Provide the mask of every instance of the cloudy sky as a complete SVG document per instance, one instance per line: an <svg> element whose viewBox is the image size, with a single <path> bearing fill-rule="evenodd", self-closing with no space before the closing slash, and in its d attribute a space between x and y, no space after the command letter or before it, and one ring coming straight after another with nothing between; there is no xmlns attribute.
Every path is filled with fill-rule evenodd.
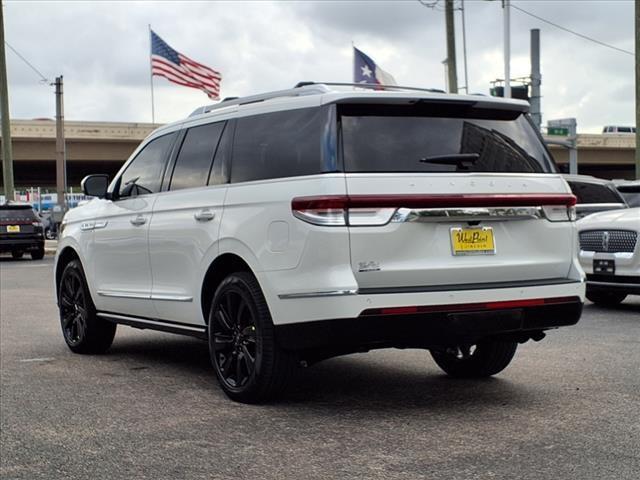
<svg viewBox="0 0 640 480"><path fill-rule="evenodd" d="M151 118L149 75L149 24L172 48L223 73L222 96L244 95L291 87L300 80L352 81L352 42L404 85L444 88L444 70L441 61L446 57L443 0L431 9L414 0L387 2L380 1L258 2L188 2L28 1L4 0L5 40L49 79L64 74L66 119L74 120L149 122ZM577 116L579 132L599 132L603 125L634 125L634 57L575 36L513 9L511 15L512 77L529 75L529 29L541 29L543 120ZM541 1L513 0L514 5L562 26L627 51L634 52L634 6L632 0ZM492 79L504 77L501 1L465 0L469 91L487 93ZM44 83L14 52L7 50L11 116L15 118L53 117L55 110L53 88ZM199 106L210 103L204 93L169 83L165 78L154 77L156 122L169 122L183 117ZM459 84L464 85L461 16L459 10L456 15Z"/></svg>

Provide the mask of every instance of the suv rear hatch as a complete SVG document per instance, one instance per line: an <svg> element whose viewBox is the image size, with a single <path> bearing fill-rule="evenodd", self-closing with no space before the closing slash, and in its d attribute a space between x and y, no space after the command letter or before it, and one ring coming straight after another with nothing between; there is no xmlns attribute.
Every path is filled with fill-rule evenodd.
<svg viewBox="0 0 640 480"><path fill-rule="evenodd" d="M36 216L31 206L24 204L9 204L0 205L0 235L3 239L12 238L19 238L32 235L35 231L35 224L38 224L40 221Z"/></svg>
<svg viewBox="0 0 640 480"><path fill-rule="evenodd" d="M566 278L570 269L575 242L575 229L571 222L575 200L536 131L523 111L485 107L482 102L432 102L419 101L406 105L338 104L337 110L347 193L342 205L349 228L352 269L362 293L402 292L484 288L554 282Z"/></svg>

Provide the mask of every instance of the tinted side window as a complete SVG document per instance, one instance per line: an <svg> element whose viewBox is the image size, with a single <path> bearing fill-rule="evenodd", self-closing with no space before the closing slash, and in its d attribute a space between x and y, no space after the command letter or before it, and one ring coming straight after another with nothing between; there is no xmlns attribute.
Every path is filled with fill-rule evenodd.
<svg viewBox="0 0 640 480"><path fill-rule="evenodd" d="M234 143L231 173L231 181L235 182L316 174L322 172L321 145L321 108L310 108L264 114L238 119Z"/></svg>
<svg viewBox="0 0 640 480"><path fill-rule="evenodd" d="M611 189L604 185L572 181L568 181L569 184L573 193L577 198L578 204L616 203L623 203L623 201L618 194Z"/></svg>
<svg viewBox="0 0 640 480"><path fill-rule="evenodd" d="M165 163L176 134L172 133L153 140L143 148L129 165L120 178L118 189L118 197L128 197L159 192L162 179Z"/></svg>
<svg viewBox="0 0 640 480"><path fill-rule="evenodd" d="M214 185L229 183L229 171L235 126L235 120L229 120L226 123L215 154L214 161L209 178L208 185Z"/></svg>
<svg viewBox="0 0 640 480"><path fill-rule="evenodd" d="M215 151L224 128L225 122L216 123L198 126L188 129L183 142L175 164L170 186L170 190L175 190L187 188L206 186Z"/></svg>

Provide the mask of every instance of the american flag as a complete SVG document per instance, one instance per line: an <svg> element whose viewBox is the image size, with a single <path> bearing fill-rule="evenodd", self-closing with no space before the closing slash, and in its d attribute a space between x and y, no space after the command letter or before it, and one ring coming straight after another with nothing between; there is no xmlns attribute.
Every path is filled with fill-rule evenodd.
<svg viewBox="0 0 640 480"><path fill-rule="evenodd" d="M174 83L185 86L199 89L206 93L208 97L214 100L219 99L219 94L221 78L221 74L214 70L199 63L194 61L173 49L153 31L151 31L151 65L152 75L162 76Z"/></svg>

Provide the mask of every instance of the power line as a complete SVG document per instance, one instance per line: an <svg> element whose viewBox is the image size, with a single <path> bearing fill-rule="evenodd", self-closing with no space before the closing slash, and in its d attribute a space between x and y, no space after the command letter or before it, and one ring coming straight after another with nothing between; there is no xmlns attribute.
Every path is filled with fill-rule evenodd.
<svg viewBox="0 0 640 480"><path fill-rule="evenodd" d="M47 83L50 81L34 66L23 56L13 47L7 42L5 40L5 45L12 51L39 76L40 76L40 82L43 83Z"/></svg>
<svg viewBox="0 0 640 480"><path fill-rule="evenodd" d="M607 47L626 54L634 56L635 54L632 52L606 43L577 32L564 27L536 15L521 8L517 6L512 3L510 3L511 8L515 9L523 13L539 20L555 27L562 30L587 40L605 47Z"/></svg>

